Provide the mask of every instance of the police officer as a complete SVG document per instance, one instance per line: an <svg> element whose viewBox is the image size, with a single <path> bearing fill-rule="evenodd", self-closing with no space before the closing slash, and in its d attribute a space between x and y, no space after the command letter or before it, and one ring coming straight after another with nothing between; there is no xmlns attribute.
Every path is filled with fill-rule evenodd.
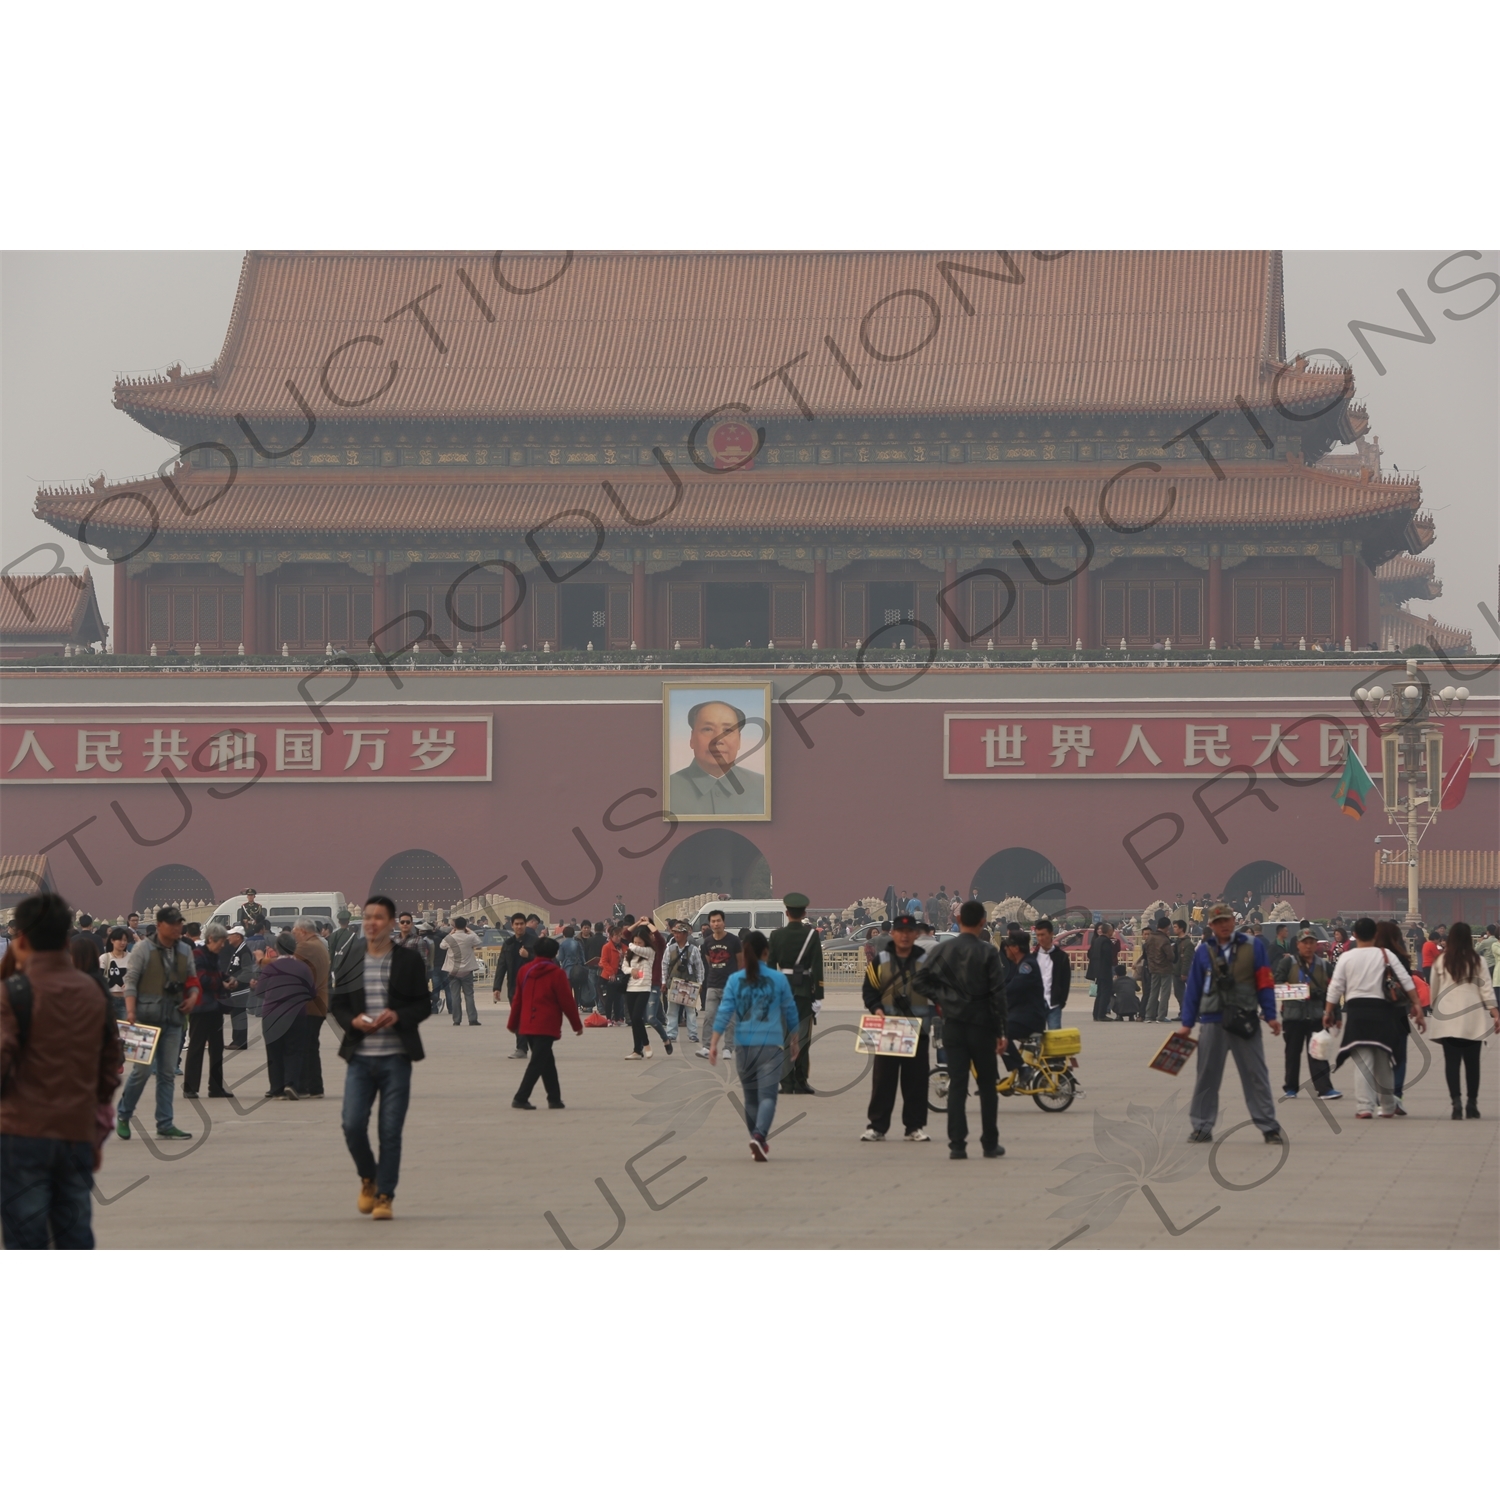
<svg viewBox="0 0 1500 1500"><path fill-rule="evenodd" d="M872 1014L893 1015L917 1019L922 1023L913 1057L877 1056L874 1061L868 1127L860 1139L871 1142L884 1141L890 1128L898 1085L902 1096L902 1119L907 1142L927 1142L931 1139L925 1130L928 1115L929 1035L932 1019L931 1004L910 986L922 955L915 942L917 927L915 918L903 912L890 924L891 938L867 963L863 985L864 1004Z"/></svg>
<svg viewBox="0 0 1500 1500"><path fill-rule="evenodd" d="M823 956L820 935L805 919L809 897L793 891L783 898L788 923L770 934L767 961L787 977L799 1015L799 1046L796 1058L788 1057L781 1081L781 1093L815 1094L808 1081L811 1032L816 1012L821 1009L824 992Z"/></svg>
<svg viewBox="0 0 1500 1500"><path fill-rule="evenodd" d="M244 893L245 900L236 911L235 924L244 928L247 933L254 931L259 924L267 920L266 908L255 900L257 893L255 888L247 888Z"/></svg>

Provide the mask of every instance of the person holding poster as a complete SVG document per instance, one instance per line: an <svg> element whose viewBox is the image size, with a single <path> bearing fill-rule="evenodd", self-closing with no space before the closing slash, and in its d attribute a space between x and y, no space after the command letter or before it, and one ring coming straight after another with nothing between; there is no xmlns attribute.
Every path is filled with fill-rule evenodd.
<svg viewBox="0 0 1500 1500"><path fill-rule="evenodd" d="M932 1140L925 1130L928 1112L929 1036L933 1010L929 1002L910 987L921 956L915 945L917 925L914 917L903 912L892 921L890 940L867 965L863 983L863 997L866 1009L875 1015L896 1015L920 1021L916 1053L911 1057L879 1056L874 1059L867 1129L859 1139L869 1142L883 1141L889 1132L898 1086L902 1095L902 1121L907 1142L922 1143Z"/></svg>

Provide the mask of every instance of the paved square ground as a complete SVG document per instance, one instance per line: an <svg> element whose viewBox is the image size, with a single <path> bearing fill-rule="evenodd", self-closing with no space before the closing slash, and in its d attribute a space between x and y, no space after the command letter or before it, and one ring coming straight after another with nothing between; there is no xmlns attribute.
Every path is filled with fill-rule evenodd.
<svg viewBox="0 0 1500 1500"><path fill-rule="evenodd" d="M196 1133L191 1145L170 1152L150 1135L152 1089L148 1085L134 1141L110 1140L96 1190L95 1229L101 1248L559 1248L777 1247L1130 1248L1495 1248L1500 1242L1500 1048L1486 1047L1481 1121L1451 1122L1439 1047L1413 1043L1406 1119L1355 1121L1350 1064L1336 1078L1348 1097L1325 1108L1305 1096L1279 1110L1289 1144L1268 1148L1248 1118L1232 1066L1227 1072L1216 1149L1185 1146L1192 1062L1181 1083L1146 1067L1167 1027L1092 1023L1081 1009L1083 1097L1063 1115L1046 1115L1026 1098L999 1102L1003 1161L978 1157L976 1104L969 1100L971 1160L948 1161L942 1115L931 1117L932 1145L905 1144L896 1130L885 1144L862 1144L870 1065L852 1051L857 996L832 994L812 1049L814 1097L782 1096L770 1164L750 1160L732 1062L713 1070L684 1046L668 1059L654 1037L654 1060L628 1063L629 1031L596 1028L558 1043L565 1111L515 1112L509 1105L521 1072L499 1008L482 1005L479 1032L436 1017L422 1028L429 1058L416 1067L395 1220L377 1224L355 1213L357 1182L338 1126L343 1075L331 1026L322 1037L327 1100L264 1103L264 1054L258 1039L226 1069L236 1100L178 1101L178 1124ZM1282 1042L1267 1035L1274 1083L1279 1083Z"/></svg>

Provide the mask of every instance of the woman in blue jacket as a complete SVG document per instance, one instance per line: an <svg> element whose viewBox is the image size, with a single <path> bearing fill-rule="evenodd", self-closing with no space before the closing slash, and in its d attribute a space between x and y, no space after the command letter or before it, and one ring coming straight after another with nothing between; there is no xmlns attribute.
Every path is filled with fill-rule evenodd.
<svg viewBox="0 0 1500 1500"><path fill-rule="evenodd" d="M769 946L765 934L753 930L743 937L743 968L730 975L714 1018L714 1034L710 1049L710 1066L717 1066L722 1036L732 1020L736 1030L735 1059L744 1096L745 1117L750 1133L749 1147L755 1162L768 1160L768 1141L777 1103L786 1045L794 1062L799 1055L799 1014L786 975L762 963Z"/></svg>

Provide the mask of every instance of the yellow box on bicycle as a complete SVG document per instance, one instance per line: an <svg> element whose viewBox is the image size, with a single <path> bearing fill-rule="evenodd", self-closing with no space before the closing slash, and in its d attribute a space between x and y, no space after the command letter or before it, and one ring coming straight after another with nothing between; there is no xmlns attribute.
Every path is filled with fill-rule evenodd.
<svg viewBox="0 0 1500 1500"><path fill-rule="evenodd" d="M1063 1028L1044 1032L1042 1039L1041 1055L1048 1058L1071 1056L1081 1053L1081 1031L1077 1028Z"/></svg>

